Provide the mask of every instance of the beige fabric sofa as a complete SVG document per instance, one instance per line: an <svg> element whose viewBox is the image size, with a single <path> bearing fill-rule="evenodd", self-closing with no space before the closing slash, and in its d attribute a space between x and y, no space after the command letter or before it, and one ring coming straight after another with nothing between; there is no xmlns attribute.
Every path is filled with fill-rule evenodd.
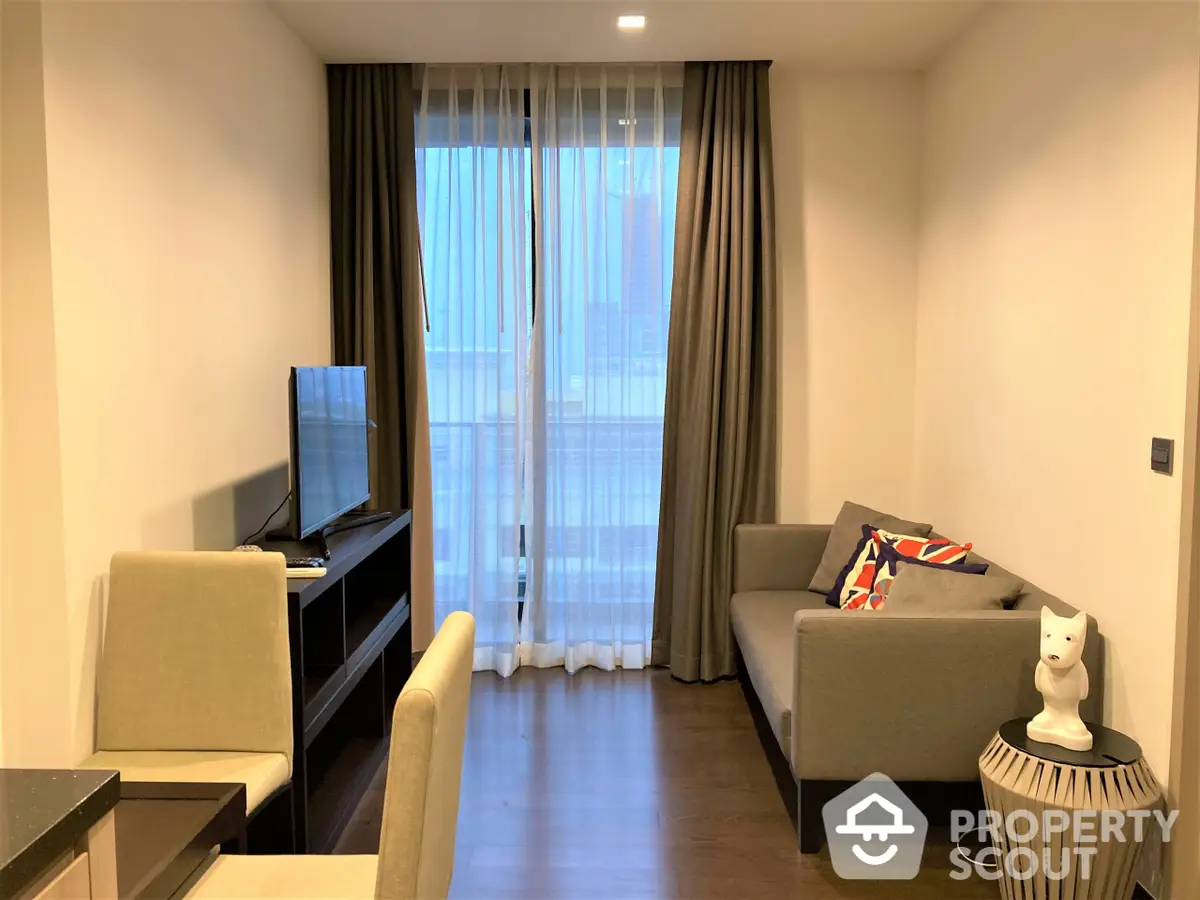
<svg viewBox="0 0 1200 900"><path fill-rule="evenodd" d="M750 699L758 704L776 746L771 748L783 791L797 817L802 851L815 853L822 846L821 806L834 794L871 773L880 772L929 796L931 806L938 806L936 785L963 785L978 791L978 756L999 725L1011 718L1035 714L1042 708L1033 673L1038 659L1040 610L1044 604L1060 615L1074 615L1076 609L1027 582L1014 610L945 614L844 611L827 605L825 596L807 590L830 535L830 525L741 525L734 532L734 591L729 609ZM1089 617L1085 661L1091 675L1091 694L1081 710L1086 721L1100 721L1103 701L1103 645L1094 620ZM1012 574L989 562L989 574Z"/></svg>

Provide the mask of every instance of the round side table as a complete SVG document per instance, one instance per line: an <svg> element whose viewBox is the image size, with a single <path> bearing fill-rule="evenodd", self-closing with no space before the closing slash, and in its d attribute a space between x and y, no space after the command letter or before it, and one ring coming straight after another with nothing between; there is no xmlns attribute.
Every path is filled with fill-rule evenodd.
<svg viewBox="0 0 1200 900"><path fill-rule="evenodd" d="M1136 885L1135 876L1144 843L1134 840L1138 831L1134 812L1159 808L1163 793L1135 741L1118 732L1089 723L1095 741L1091 751L1079 752L1029 739L1026 734L1027 717L1006 722L984 751L979 763L986 805L1003 818L994 841L1001 858L1001 887L1004 900L1023 900L1056 896L1087 900L1130 900ZM1046 811L1060 811L1070 817L1070 826L1059 832L1065 821L1056 813L1058 828L1044 829ZM1144 815L1140 830L1143 836L1157 823ZM1014 812L1013 827L1005 827ZM1092 813L1081 817L1074 815L1084 811Z"/></svg>

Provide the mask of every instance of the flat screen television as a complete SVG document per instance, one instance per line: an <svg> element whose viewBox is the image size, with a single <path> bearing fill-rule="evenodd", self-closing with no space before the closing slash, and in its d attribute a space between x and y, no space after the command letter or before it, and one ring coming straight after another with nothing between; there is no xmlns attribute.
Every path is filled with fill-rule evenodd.
<svg viewBox="0 0 1200 900"><path fill-rule="evenodd" d="M300 541L370 499L367 441L366 367L293 367L289 380L291 449L290 454L291 499L289 529L293 538Z"/></svg>

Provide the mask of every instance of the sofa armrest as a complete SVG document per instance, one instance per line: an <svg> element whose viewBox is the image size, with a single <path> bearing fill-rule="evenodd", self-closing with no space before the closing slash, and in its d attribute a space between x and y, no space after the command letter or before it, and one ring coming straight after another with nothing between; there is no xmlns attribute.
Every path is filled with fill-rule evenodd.
<svg viewBox="0 0 1200 900"><path fill-rule="evenodd" d="M977 758L1000 725L1013 718L1036 715L1043 705L1034 683L1034 670L1040 655L1040 611L996 611L955 614L878 613L829 609L798 611L794 618L792 765L797 778L823 780L856 780L878 771L898 781L966 781L978 778ZM1103 646L1095 621L1089 617L1084 659L1090 673L1091 696L1080 706L1084 720L1100 721L1103 687Z"/></svg>
<svg viewBox="0 0 1200 900"><path fill-rule="evenodd" d="M743 524L736 527L734 537L734 593L769 590L807 590L824 552L832 525Z"/></svg>

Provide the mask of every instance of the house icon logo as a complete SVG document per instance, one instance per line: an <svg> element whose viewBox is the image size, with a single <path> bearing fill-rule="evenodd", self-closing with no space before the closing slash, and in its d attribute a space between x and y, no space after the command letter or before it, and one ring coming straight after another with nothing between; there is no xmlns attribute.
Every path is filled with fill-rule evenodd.
<svg viewBox="0 0 1200 900"><path fill-rule="evenodd" d="M928 825L926 818L891 779L876 772L831 800L823 807L823 818L833 866L840 878L851 880L906 880L915 878L919 871Z"/></svg>

